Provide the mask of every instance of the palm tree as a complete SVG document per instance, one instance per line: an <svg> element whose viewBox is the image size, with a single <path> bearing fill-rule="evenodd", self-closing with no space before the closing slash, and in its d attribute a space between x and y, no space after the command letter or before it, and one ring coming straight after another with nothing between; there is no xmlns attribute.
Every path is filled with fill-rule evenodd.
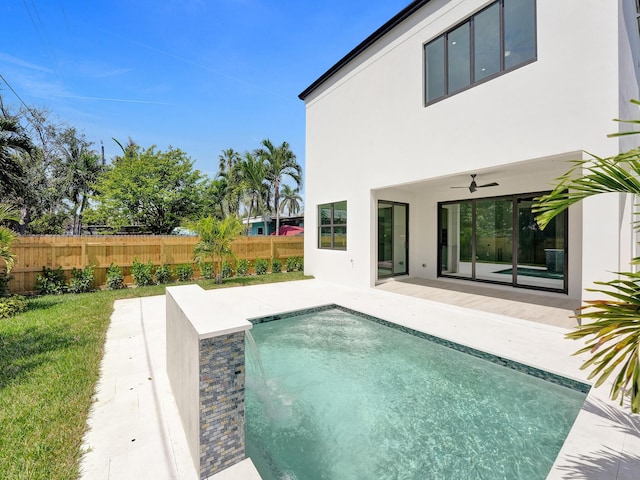
<svg viewBox="0 0 640 480"><path fill-rule="evenodd" d="M299 213L301 209L301 204L302 198L299 194L299 188L293 189L288 184L284 184L281 189L280 194L281 203L280 206L280 212L284 212L287 207L289 215L295 215Z"/></svg>
<svg viewBox="0 0 640 480"><path fill-rule="evenodd" d="M590 352L592 357L580 368L594 367L588 378L598 377L595 387L602 385L612 373L617 372L610 393L612 399L620 398L621 405L627 393L631 398L631 409L633 413L640 413L640 272L618 272L618 278L607 282L595 282L605 288L589 289L609 297L602 300L587 301L579 318L594 321L581 325L566 337L573 339L585 339L586 346L575 354ZM640 147L608 158L595 157L591 160L575 162L575 166L562 176L552 192L539 198L533 208L538 223L542 229L557 215L576 203L593 196L611 192L640 195ZM640 230L640 224L636 221L634 229ZM639 264L640 258L635 258L632 263ZM640 132L624 132L628 134Z"/></svg>
<svg viewBox="0 0 640 480"><path fill-rule="evenodd" d="M294 181L297 187L301 186L302 182L302 167L297 163L295 154L291 151L288 143L284 142L278 147L274 146L269 139L265 139L261 143L263 147L257 150L257 156L266 162L268 170L267 178L270 182L274 200L274 206L273 210L276 216L276 235L279 235L279 207L280 187L283 177L288 176Z"/></svg>
<svg viewBox="0 0 640 480"><path fill-rule="evenodd" d="M24 171L22 165L16 156L17 153L26 153L30 155L34 148L32 142L16 119L4 116L0 116L0 185L6 194L20 191L23 186Z"/></svg>
<svg viewBox="0 0 640 480"><path fill-rule="evenodd" d="M242 226L237 217L231 216L227 216L222 220L209 216L189 224L188 227L197 233L201 238L194 248L194 260L199 264L205 262L209 259L214 263L214 267L216 274L216 283L222 283L222 264L223 260L234 255L231 246L233 241L241 232Z"/></svg>
<svg viewBox="0 0 640 480"><path fill-rule="evenodd" d="M231 215L239 215L240 203L242 193L240 165L242 161L240 154L230 147L229 149L222 150L222 153L218 156L219 162L219 168L217 178L224 179L224 202L223 211L224 216Z"/></svg>
<svg viewBox="0 0 640 480"><path fill-rule="evenodd" d="M241 177L244 190L249 196L249 208L247 216L246 235L248 235L250 225L249 221L251 218L254 206L259 214L264 215L265 197L268 191L267 170L265 163L260 159L247 151L241 164ZM265 227L265 235L268 230Z"/></svg>
<svg viewBox="0 0 640 480"><path fill-rule="evenodd" d="M105 169L97 152L90 149L91 143L85 140L84 135L79 136L74 128L69 128L61 134L59 139L62 156L59 166L61 176L70 200L74 203L73 212L73 233L79 235L82 231L82 218L87 205L89 196L94 192L94 185Z"/></svg>
<svg viewBox="0 0 640 480"><path fill-rule="evenodd" d="M13 221L17 222L20 218L18 213L11 206L4 204L0 204L0 257L5 263L6 273L10 273L15 263L16 257L11 251L11 247L17 236L12 230L1 224L8 221Z"/></svg>
<svg viewBox="0 0 640 480"><path fill-rule="evenodd" d="M234 165L240 162L241 158L240 154L232 148L227 149L221 151L223 152L218 156L219 162L219 174L228 174L233 169Z"/></svg>

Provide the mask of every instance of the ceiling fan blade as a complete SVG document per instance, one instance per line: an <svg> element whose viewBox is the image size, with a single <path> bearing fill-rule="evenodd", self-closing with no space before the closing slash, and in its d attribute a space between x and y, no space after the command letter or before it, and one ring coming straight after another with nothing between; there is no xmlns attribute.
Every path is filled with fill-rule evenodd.
<svg viewBox="0 0 640 480"><path fill-rule="evenodd" d="M449 188L456 189L463 188L465 189L469 188L466 186L452 186Z"/></svg>
<svg viewBox="0 0 640 480"><path fill-rule="evenodd" d="M498 186L500 185L496 182L492 182L492 183L485 184L483 185L479 185L478 188L489 187Z"/></svg>

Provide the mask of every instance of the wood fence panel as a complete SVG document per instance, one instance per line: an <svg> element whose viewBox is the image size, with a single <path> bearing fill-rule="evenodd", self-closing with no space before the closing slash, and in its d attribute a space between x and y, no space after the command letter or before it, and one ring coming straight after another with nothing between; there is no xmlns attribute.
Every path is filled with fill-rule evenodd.
<svg viewBox="0 0 640 480"><path fill-rule="evenodd" d="M36 278L44 266L54 269L61 267L69 279L72 269L93 266L95 284L100 287L106 283L106 273L109 266L113 263L121 267L127 283L133 283L130 271L136 257L143 263L151 262L156 266L167 264L173 266L189 263L193 264L193 248L199 242L199 237L171 236L20 236L13 245L12 252L18 257L11 274L13 278L9 284L10 292L17 293L33 291ZM256 236L254 237L240 237L233 242L232 249L237 259L247 259L253 264L257 258L266 259L279 258L284 264L288 257L304 257L303 236L290 237ZM0 259L0 268L5 267Z"/></svg>

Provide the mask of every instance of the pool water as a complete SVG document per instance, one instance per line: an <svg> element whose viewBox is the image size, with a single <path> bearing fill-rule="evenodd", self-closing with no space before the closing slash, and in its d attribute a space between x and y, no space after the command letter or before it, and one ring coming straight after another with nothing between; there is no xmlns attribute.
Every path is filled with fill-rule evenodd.
<svg viewBox="0 0 640 480"><path fill-rule="evenodd" d="M585 399L586 394L470 355L338 309L332 309L256 324L251 331L259 352L259 359L247 347L246 390L246 454L250 456L264 480L439 479L545 479Z"/></svg>

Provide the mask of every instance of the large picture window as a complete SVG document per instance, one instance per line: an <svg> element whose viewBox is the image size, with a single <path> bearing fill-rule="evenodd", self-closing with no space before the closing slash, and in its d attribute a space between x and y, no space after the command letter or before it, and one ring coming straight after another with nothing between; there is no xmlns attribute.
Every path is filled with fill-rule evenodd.
<svg viewBox="0 0 640 480"><path fill-rule="evenodd" d="M331 203L318 205L318 248L323 249L327 249L346 250L347 232L347 201Z"/></svg>
<svg viewBox="0 0 640 480"><path fill-rule="evenodd" d="M427 43L424 48L425 78L425 105L432 103L513 69L520 67L536 59L536 9L535 0L498 0L445 33Z"/></svg>

